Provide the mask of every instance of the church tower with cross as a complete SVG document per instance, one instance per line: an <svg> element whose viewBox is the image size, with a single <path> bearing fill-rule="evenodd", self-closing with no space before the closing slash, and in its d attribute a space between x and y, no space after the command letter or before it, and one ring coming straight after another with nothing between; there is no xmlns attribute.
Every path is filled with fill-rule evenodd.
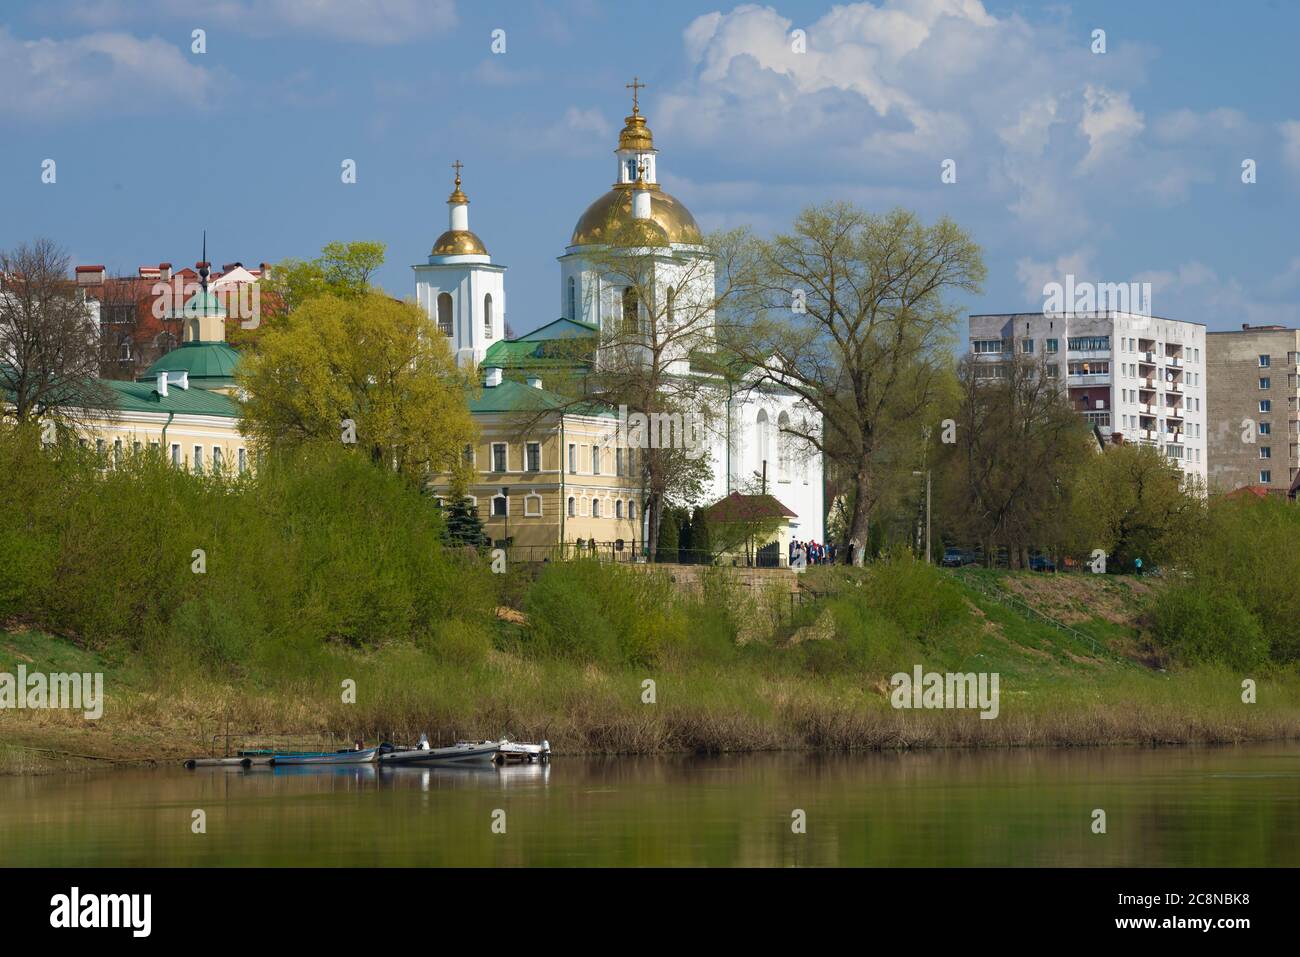
<svg viewBox="0 0 1300 957"><path fill-rule="evenodd" d="M619 349L635 348L635 329L660 338L672 337L673 367L684 367L689 349L711 349L714 330L711 305L714 295L714 265L696 221L684 204L661 188L653 135L639 107L639 95L646 85L637 78L625 86L632 91L632 106L615 148L616 178L610 189L591 203L576 223L560 264L560 316L599 329L602 343L617 342ZM690 338L672 335L673 324L690 323Z"/></svg>
<svg viewBox="0 0 1300 957"><path fill-rule="evenodd" d="M468 198L461 188L462 163L458 160L452 164L455 171L454 188L447 201L449 212L448 228L436 239L425 263L414 265L417 301L437 324L441 333L446 336L458 364L466 366L480 362L489 347L505 336L504 266L494 264L484 243L469 227Z"/></svg>

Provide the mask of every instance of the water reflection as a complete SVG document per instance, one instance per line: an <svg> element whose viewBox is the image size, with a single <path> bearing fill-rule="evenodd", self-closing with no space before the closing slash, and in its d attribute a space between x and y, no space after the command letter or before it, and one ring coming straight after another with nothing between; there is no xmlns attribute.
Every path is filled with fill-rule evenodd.
<svg viewBox="0 0 1300 957"><path fill-rule="evenodd" d="M0 865L402 865L421 866L628 865L861 866L958 865L1173 866L1300 865L1300 746L1266 745L1245 748L952 751L909 753L731 755L713 758L559 758L550 765L390 767L369 765L135 770L95 774L0 778ZM1107 810L1108 834L1095 836L1089 828L1094 807ZM189 825L193 808L207 811L208 833L193 836ZM807 813L807 833L794 835L789 825L795 808ZM493 813L506 810L507 833L492 832Z"/></svg>

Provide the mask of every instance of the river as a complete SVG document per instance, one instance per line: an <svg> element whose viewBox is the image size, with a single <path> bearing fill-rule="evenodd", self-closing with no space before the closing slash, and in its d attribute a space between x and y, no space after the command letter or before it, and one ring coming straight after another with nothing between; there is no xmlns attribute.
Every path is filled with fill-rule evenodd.
<svg viewBox="0 0 1300 957"><path fill-rule="evenodd" d="M550 765L479 769L136 769L84 774L0 778L0 866L992 866L1300 866L1300 745L1270 744L1230 748L1100 749L837 754L777 754L652 758L556 758ZM1095 809L1105 811L1106 833L1093 833Z"/></svg>

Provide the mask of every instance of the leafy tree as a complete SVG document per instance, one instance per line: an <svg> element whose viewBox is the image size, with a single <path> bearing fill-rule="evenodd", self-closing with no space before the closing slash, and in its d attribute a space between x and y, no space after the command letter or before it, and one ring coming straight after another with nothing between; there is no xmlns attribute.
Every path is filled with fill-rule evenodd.
<svg viewBox="0 0 1300 957"><path fill-rule="evenodd" d="M958 374L960 401L954 413L955 442L945 445L935 436L938 459L937 475L941 515L945 515L944 528L962 542L981 542L990 561L1001 544L1024 565L1029 546L1058 546L1063 543L1074 474L1096 457L1097 446L1079 415L1071 408L1057 381L1048 377L1043 363L1018 355L992 363L968 355L961 363Z"/></svg>
<svg viewBox="0 0 1300 957"><path fill-rule="evenodd" d="M247 393L241 430L264 450L290 447L312 441L345 442L353 437L343 423L354 422L355 444L372 459L422 483L433 473L451 473L453 490L462 488L467 476L463 451L474 439L475 427L465 399L472 385L466 373L457 368L444 338L421 308L374 293L347 299L328 294L307 300L282 321L266 329L257 352L246 355L237 372L238 385Z"/></svg>
<svg viewBox="0 0 1300 957"><path fill-rule="evenodd" d="M676 562L679 557L680 533L679 516L676 510L668 509L664 512L658 531L657 546L654 560L659 561Z"/></svg>
<svg viewBox="0 0 1300 957"><path fill-rule="evenodd" d="M1197 489L1186 484L1182 471L1155 447L1127 444L1108 447L1102 454L1090 457L1079 471L1075 489L1074 528L1080 552L1101 548L1109 555L1108 571L1132 570L1138 557L1148 569L1170 563L1184 551L1202 518L1203 500Z"/></svg>
<svg viewBox="0 0 1300 957"><path fill-rule="evenodd" d="M914 429L917 419L933 401L950 357L959 311L946 299L951 292L977 292L986 272L979 248L964 231L946 218L929 227L903 209L878 217L843 202L803 209L791 230L768 241L754 241L744 274L751 318L736 345L774 383L800 397L811 412L785 430L827 458L833 473L843 478L850 513L844 524L844 559L860 565L868 538L868 520L884 480L882 470L889 437L904 425Z"/></svg>
<svg viewBox="0 0 1300 957"><path fill-rule="evenodd" d="M712 532L703 507L696 506L693 512L691 520L691 540L690 545L693 561L700 562L710 562L716 554L712 544Z"/></svg>

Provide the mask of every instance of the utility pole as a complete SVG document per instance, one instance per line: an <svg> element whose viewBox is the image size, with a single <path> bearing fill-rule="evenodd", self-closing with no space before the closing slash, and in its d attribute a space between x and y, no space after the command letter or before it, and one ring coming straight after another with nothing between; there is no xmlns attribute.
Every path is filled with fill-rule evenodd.
<svg viewBox="0 0 1300 957"><path fill-rule="evenodd" d="M931 563L931 470L927 468L923 471L912 471L913 476L919 477L924 475L925 480L925 559L927 564Z"/></svg>

